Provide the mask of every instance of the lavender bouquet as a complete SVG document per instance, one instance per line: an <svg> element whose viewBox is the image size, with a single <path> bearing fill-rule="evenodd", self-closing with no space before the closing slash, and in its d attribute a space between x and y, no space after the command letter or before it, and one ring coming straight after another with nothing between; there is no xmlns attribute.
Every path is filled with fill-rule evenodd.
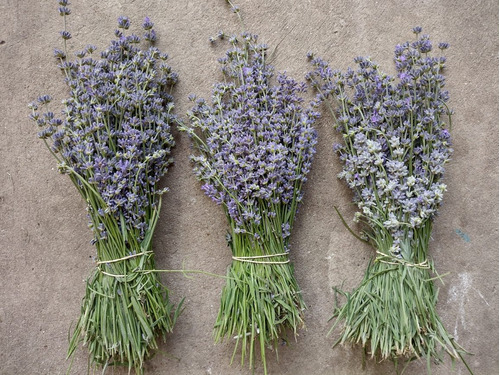
<svg viewBox="0 0 500 375"><path fill-rule="evenodd" d="M177 80L177 76L166 63L167 56L154 47L143 50L139 47L141 37L122 34L131 25L127 17L119 17L116 38L97 60L89 56L96 49L91 45L76 54L77 60L71 61L67 58L66 43L72 36L67 30L60 32L64 42L64 50L54 50L69 89L69 98L63 101L64 109L62 119L50 112L40 113L38 108L50 103L50 96L43 96L30 105L33 111L31 117L41 129L39 135L57 161L60 173L67 174L85 201L97 251L97 266L87 281L80 316L70 342L68 357L72 355L81 341L89 349L89 363L93 366L102 365L104 370L111 365L124 365L141 375L143 362L157 347L156 338L171 331L179 311L169 301L168 291L161 283L155 270L151 241L160 212L162 191L158 186L160 178L165 174L171 161L170 150L174 143L169 126L177 121L173 114L173 98L168 92ZM151 21L147 18L143 25L145 32L143 39L152 44L156 38ZM67 0L61 0L59 11L64 18L70 13Z"/></svg>
<svg viewBox="0 0 500 375"><path fill-rule="evenodd" d="M236 341L233 358L240 346L242 366L248 355L251 368L254 368L255 344L259 347L265 373L267 373L265 351L268 346L276 346L288 327L295 334L303 324L304 303L288 257L290 236L298 205L303 198L302 187L310 169L316 142L316 134L312 125L319 114L311 107L305 108L301 96L307 87L282 74L278 74L276 86L272 84L273 67L266 62L267 45L257 43L257 36L244 32L240 38L230 37L232 47L220 61L225 80L214 85L211 103L190 96L197 103L188 114L193 127L181 127L189 134L197 153L191 156L197 178L203 182L202 190L215 202L223 207L231 229L227 237L233 261L227 272L227 283L222 292L220 308L215 325L215 341L230 337Z"/></svg>
<svg viewBox="0 0 500 375"><path fill-rule="evenodd" d="M437 291L433 284L431 273L436 273L428 254L433 220L442 201L446 186L443 182L444 168L452 153L450 137L445 120L452 115L447 106L448 92L444 90L445 79L442 74L446 58L431 56L432 45L428 35L420 35L421 27L415 27L416 40L396 46L394 59L399 81L382 72L377 64L367 58L355 58L359 70L348 69L346 73L331 70L326 62L318 58L311 61L315 68L307 77L319 91L319 98L329 104L335 119L335 127L343 136L343 143L335 146L344 167L338 178L344 179L354 194L354 201L360 210L355 215L355 220L368 226L363 236L375 247L376 256L369 266L361 285L351 293L343 293L348 301L335 311L336 320L333 329L341 320L345 320L341 336L335 344L360 343L372 356L378 356L382 359L425 358L430 367L431 359L442 361L442 352L447 352L453 359L460 358L463 352L444 327L436 311ZM441 42L438 47L443 51L449 45Z"/></svg>

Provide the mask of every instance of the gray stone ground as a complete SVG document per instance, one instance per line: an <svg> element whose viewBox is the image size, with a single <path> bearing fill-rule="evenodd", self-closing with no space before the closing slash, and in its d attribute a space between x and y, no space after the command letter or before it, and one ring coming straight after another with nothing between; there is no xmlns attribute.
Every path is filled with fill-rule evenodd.
<svg viewBox="0 0 500 375"><path fill-rule="evenodd" d="M240 0L247 28L272 46L279 45L275 66L300 80L308 69L305 52L312 50L343 70L359 55L370 55L391 73L393 46L413 37L411 27L419 25L437 41L449 41L447 84L456 114L453 121L454 157L447 170L448 191L434 230L431 252L440 273L450 273L441 287L438 309L449 331L475 356L466 358L477 375L498 374L498 3L492 0L311 1L289 0L280 1ZM54 160L36 137L36 127L28 120L27 102L46 92L61 100L66 90L52 57L52 48L58 45L62 20L56 12L56 1L34 1L0 0L0 6L0 118L0 286L0 375L64 374L69 364L65 359L69 326L77 320L86 277L94 267L85 207L69 180L57 173ZM292 256L307 305L307 330L300 332L297 343L281 349L279 364L269 355L271 374L322 374L349 375L361 373L361 353L359 349L331 348L334 337L326 337L334 295L331 287L343 283L348 289L358 285L372 252L348 234L333 210L335 204L349 217L353 215L350 192L336 176L341 166L330 148L336 136L333 130L327 113L317 124L319 139L317 156L306 189L306 196L293 233ZM128 15L137 26L145 16L153 17L159 37L158 47L171 55L171 64L181 77L176 90L177 113L183 116L190 106L186 96L192 92L208 97L213 82L221 77L216 59L224 53L226 45L209 46L208 39L219 31L239 32L239 24L223 0L176 1L74 0L68 26L74 36L71 45L75 50L91 42L103 48L111 38L118 15ZM223 211L202 194L188 162L189 146L186 136L176 133L175 163L164 180L171 189L164 202L161 220L154 241L158 269L192 268L223 274L231 258L224 239L226 227ZM211 328L216 316L223 280L200 275L190 279L171 274L163 278L176 302L186 296L186 309L158 355L146 364L147 374L248 374L248 369L229 364L232 343L213 344ZM379 375L392 373L391 365L369 362L365 374ZM86 374L86 351L77 351L72 373ZM425 374L425 363L412 363L406 374ZM434 375L452 374L450 362L434 367ZM466 374L465 368L458 364L455 374Z"/></svg>

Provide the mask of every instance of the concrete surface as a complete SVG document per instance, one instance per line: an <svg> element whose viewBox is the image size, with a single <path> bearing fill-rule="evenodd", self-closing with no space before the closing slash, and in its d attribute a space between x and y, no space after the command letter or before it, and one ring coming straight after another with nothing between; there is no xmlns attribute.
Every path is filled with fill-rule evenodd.
<svg viewBox="0 0 500 375"><path fill-rule="evenodd" d="M411 27L421 25L434 41L447 41L452 45L448 53L447 86L451 94L450 104L456 111L453 122L454 157L447 170L448 191L434 230L431 252L440 273L449 273L441 287L438 308L447 328L474 356L466 358L477 375L498 374L498 1L411 0L373 1L240 0L246 27L272 46L279 45L275 66L300 80L308 69L305 53L312 50L343 70L359 55L370 55L391 73L393 46L413 37ZM34 124L27 119L27 103L41 94L50 93L59 101L64 98L66 88L52 57L52 48L59 45L58 31L62 28L56 1L34 1L0 0L0 59L0 375L64 374L69 364L65 359L69 326L76 321L84 291L84 280L95 265L84 205L67 177L57 174L54 160L37 138ZM319 137L318 151L293 236L292 259L309 309L306 314L307 330L300 332L297 343L281 349L279 364L269 354L270 374L362 374L360 349L330 348L335 338L326 336L333 302L332 286L343 283L348 289L358 285L372 252L348 234L332 208L337 204L348 219L352 217L351 194L336 176L341 166L330 148L336 137L328 114L317 123ZM209 46L208 39L219 31L238 32L240 25L223 0L143 0L74 1L68 27L74 36L70 44L74 51L92 42L102 49L111 38L118 15L128 15L137 27L145 16L151 16L159 37L158 47L171 55L170 63L181 76L176 91L177 114L183 116L190 106L186 96L192 92L208 97L213 82L221 77L217 61L228 45ZM224 239L227 226L222 211L203 195L190 167L188 138L176 133L175 163L163 182L172 189L164 201L161 220L154 241L158 269L194 268L223 274L231 258ZM186 308L173 333L146 367L147 374L249 374L249 369L229 364L233 343L213 344L211 327L216 317L223 280L197 274L192 280L173 274L163 277L175 302L186 296ZM369 362L364 375L393 374L391 365ZM78 350L72 373L86 374L86 351ZM412 363L406 374L425 374L425 363ZM450 362L432 368L437 375L452 374ZM465 368L458 363L455 374L466 374Z"/></svg>

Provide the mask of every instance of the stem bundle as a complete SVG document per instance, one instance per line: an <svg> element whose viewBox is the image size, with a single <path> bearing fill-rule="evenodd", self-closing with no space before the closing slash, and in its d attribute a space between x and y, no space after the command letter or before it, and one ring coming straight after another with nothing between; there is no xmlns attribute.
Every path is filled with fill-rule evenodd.
<svg viewBox="0 0 500 375"><path fill-rule="evenodd" d="M153 354L158 347L156 339L172 331L180 310L182 303L174 310L174 305L170 302L168 289L162 285L155 268L151 242L152 236L159 214L159 209L152 212L152 223L143 241L139 243L128 237L127 232L123 233L112 215L94 217L93 220L104 220L108 234L108 239L96 242L98 265L86 283L86 294L82 301L81 314L71 337L68 352L68 358L72 356L80 344L88 348L90 365L101 365L104 372L108 366L123 365L135 370L135 374L142 374L144 360ZM162 206L160 201L158 207Z"/></svg>
<svg viewBox="0 0 500 375"><path fill-rule="evenodd" d="M250 239L248 235L237 234L233 232L231 237L230 244L234 260L228 270L226 284L222 291L221 302L215 325L215 341L221 341L226 337L236 341L232 359L241 347L241 365L247 356L252 368L256 354L255 345L259 346L262 363L266 372L266 349L270 347L276 350L281 339L285 339L288 331L292 331L295 336L304 323L303 318L303 312L305 308L300 289L294 276L293 266L289 260L283 243L278 236L263 237L259 243ZM272 228L272 224L264 222L263 227Z"/></svg>
<svg viewBox="0 0 500 375"><path fill-rule="evenodd" d="M442 362L445 352L453 359L462 359L463 350L446 330L436 310L438 291L434 285L433 280L440 277L436 272L432 262L428 257L428 244L431 232L431 221L417 231L416 239L409 244L413 255L410 261L389 256L382 239L378 237L377 257L370 263L360 284L352 293L336 290L346 298L346 303L334 310L334 323L330 332L343 321L341 333L334 345L359 344L373 357L393 360L397 370L400 361L423 358L427 364L429 374L431 362ZM464 363L471 373L468 365Z"/></svg>

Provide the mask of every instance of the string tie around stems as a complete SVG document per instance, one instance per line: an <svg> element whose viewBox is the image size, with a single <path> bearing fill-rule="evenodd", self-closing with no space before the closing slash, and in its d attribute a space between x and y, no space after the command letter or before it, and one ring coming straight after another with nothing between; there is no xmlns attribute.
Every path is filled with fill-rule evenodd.
<svg viewBox="0 0 500 375"><path fill-rule="evenodd" d="M283 253L275 254L264 255L252 256L232 256L232 259L237 261L258 264L286 264L290 262L289 258L285 261L272 261L260 260L258 259L262 259L283 256L288 256L287 252Z"/></svg>
<svg viewBox="0 0 500 375"><path fill-rule="evenodd" d="M381 252L376 250L377 257L375 258L375 262L378 262L393 265L401 265L409 267L413 267L421 269L431 269L431 265L427 259L419 263L413 263L406 260L402 258L398 258Z"/></svg>
<svg viewBox="0 0 500 375"><path fill-rule="evenodd" d="M97 261L97 269L103 274L109 276L118 278L127 277L128 275L113 274L102 270L100 266L102 264L106 264L120 262L126 260L132 259L140 256L147 255L153 253L152 251L144 251L139 253L133 254L120 258L108 260L105 260ZM138 270L136 269L131 271L134 272Z"/></svg>
<svg viewBox="0 0 500 375"><path fill-rule="evenodd" d="M126 256L121 258L109 260L104 260L95 262L99 265L100 264L112 263L121 261L144 255L151 253L153 252L151 251L146 251L142 252Z"/></svg>

